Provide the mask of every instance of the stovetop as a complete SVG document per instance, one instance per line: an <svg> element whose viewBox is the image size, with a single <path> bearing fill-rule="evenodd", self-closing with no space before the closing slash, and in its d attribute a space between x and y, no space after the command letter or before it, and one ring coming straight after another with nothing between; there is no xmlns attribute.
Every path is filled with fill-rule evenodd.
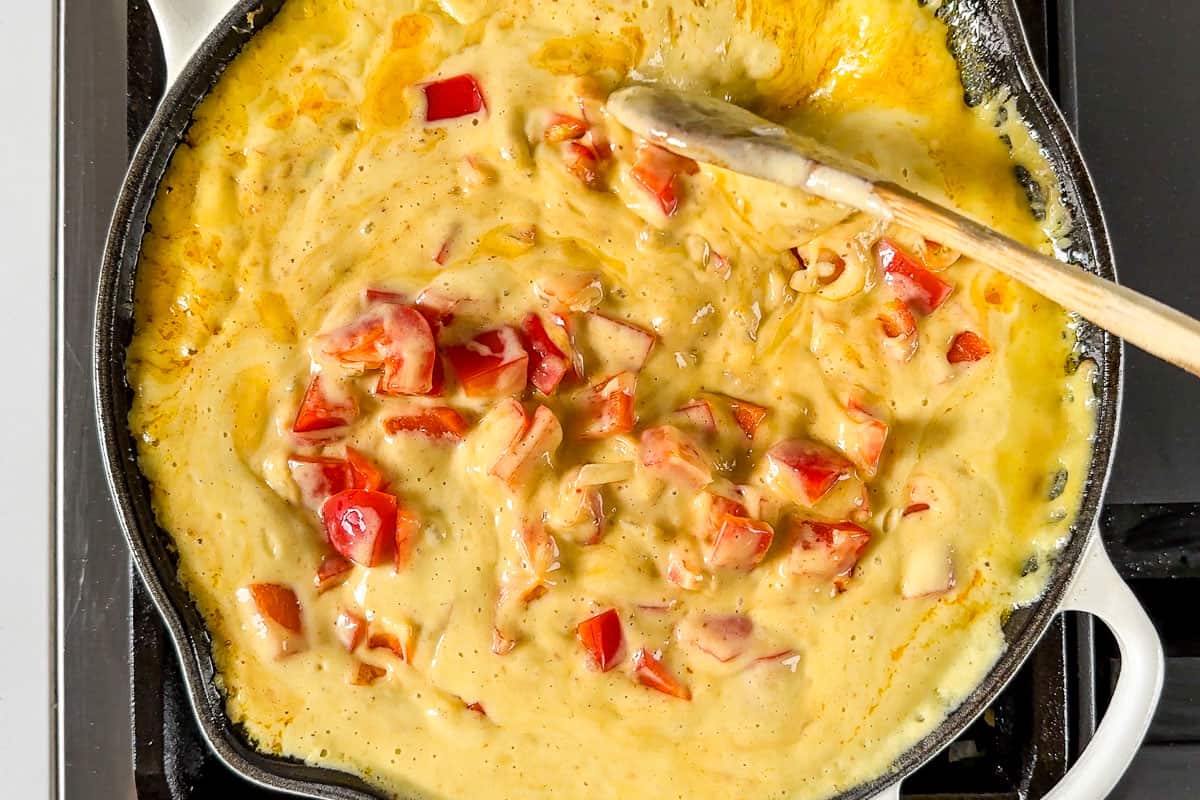
<svg viewBox="0 0 1200 800"><path fill-rule="evenodd" d="M92 303L105 226L130 149L146 125L164 85L156 34L144 0L62 0L63 95L61 158L63 247L60 257L63 464L59 475L61 647L59 655L59 795L66 798L133 797L143 800L190 800L228 794L249 800L283 797L251 786L221 765L203 745L183 692L177 660L130 567L100 472L88 374ZM1191 222L1200 211L1200 173L1186 131L1200 128L1200 99L1175 92L1171 77L1200 74L1200 51L1190 40L1200 28L1200 5L1187 0L1160 0L1149 13L1128 0L1091 0L1077 10L1072 0L1018 0L1036 58L1065 112L1077 127L1104 201L1124 281L1200 315L1200 275L1182 275L1175 262L1190 270ZM1200 797L1200 718L1191 708L1200 695L1200 635L1188 610L1200 592L1200 426L1189 424L1191 410L1200 406L1200 383L1131 350L1120 448L1102 526L1108 552L1156 621L1169 659L1163 702L1144 746L1114 798ZM1040 798L1060 778L1088 740L1107 701L1118 668L1114 643L1084 615L1066 614L1056 621L1019 675L978 722L903 785L904 798L942 800ZM1163 238L1149 220L1179 220Z"/></svg>

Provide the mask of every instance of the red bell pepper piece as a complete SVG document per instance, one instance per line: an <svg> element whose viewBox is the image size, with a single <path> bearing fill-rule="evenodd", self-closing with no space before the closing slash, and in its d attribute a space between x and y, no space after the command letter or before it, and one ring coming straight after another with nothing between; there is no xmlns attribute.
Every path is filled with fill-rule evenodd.
<svg viewBox="0 0 1200 800"><path fill-rule="evenodd" d="M947 361L953 364L978 361L991 353L991 348L985 340L977 334L971 331L963 331L955 336L947 353Z"/></svg>
<svg viewBox="0 0 1200 800"><path fill-rule="evenodd" d="M427 101L426 120L430 122L467 116L486 109L486 102L480 86L472 75L463 74L442 80L424 84L422 87Z"/></svg>
<svg viewBox="0 0 1200 800"><path fill-rule="evenodd" d="M882 238L877 246L877 254L887 282L901 299L912 309L923 315L928 315L941 305L952 293L953 286L922 266L890 240Z"/></svg>
<svg viewBox="0 0 1200 800"><path fill-rule="evenodd" d="M623 639L621 624L619 616L615 609L609 609L580 623L576 630L577 637L587 652L593 665L602 672L612 669L617 664L617 658Z"/></svg>

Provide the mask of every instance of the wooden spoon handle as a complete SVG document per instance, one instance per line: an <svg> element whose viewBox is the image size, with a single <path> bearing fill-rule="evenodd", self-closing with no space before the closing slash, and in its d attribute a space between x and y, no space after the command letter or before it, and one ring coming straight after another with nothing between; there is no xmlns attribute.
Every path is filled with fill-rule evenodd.
<svg viewBox="0 0 1200 800"><path fill-rule="evenodd" d="M1048 298L1151 354L1200 376L1200 322L1160 302L1072 265L1041 254L957 213L892 184L877 183L875 193L890 207L898 222L1011 276Z"/></svg>

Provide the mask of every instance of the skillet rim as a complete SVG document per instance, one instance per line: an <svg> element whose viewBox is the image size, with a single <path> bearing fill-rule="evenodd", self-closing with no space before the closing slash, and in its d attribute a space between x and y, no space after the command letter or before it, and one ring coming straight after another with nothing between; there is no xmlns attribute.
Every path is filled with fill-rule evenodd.
<svg viewBox="0 0 1200 800"><path fill-rule="evenodd" d="M149 501L148 485L138 469L135 444L126 422L131 391L125 381L125 352L132 330L133 284L149 211L177 144L185 138L194 111L247 41L268 24L286 0L241 0L208 35L166 93L135 152L120 191L106 243L95 311L93 375L104 472L135 566L166 627L179 658L190 704L209 747L227 766L250 781L275 790L330 800L368 800L382 796L357 776L254 750L225 711L225 697L217 685L208 629L177 576L168 534L157 526ZM1056 559L1042 597L1015 612L1005 625L1006 649L984 678L934 730L908 748L886 771L871 780L843 790L834 800L862 800L876 795L936 755L980 714L1020 668L1054 617L1096 526L1114 454L1122 384L1122 347L1119 339L1082 322L1078 332L1083 352L1098 361L1096 380L1096 431L1087 482L1070 538ZM948 0L939 12L955 31L952 15L962 13L967 23L984 18L1001 40L965 37L985 51L975 56L989 62L998 74L981 77L1010 87L1062 190L1073 221L1071 257L1105 277L1116 278L1109 237L1094 185L1071 131L1039 75L1013 0ZM962 73L965 68L959 52L954 52Z"/></svg>

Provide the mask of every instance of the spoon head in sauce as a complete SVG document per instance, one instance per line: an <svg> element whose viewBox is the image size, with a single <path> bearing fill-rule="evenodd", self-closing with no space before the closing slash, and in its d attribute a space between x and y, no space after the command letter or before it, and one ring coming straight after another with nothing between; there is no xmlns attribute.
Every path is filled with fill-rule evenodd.
<svg viewBox="0 0 1200 800"><path fill-rule="evenodd" d="M761 117L741 107L713 97L692 93L683 93L655 86L637 85L617 90L608 99L608 109L618 122L649 141L678 154L736 172L807 191L817 196L861 210L886 220L891 218L890 208L875 194L873 181L865 176L866 168L819 142Z"/></svg>

